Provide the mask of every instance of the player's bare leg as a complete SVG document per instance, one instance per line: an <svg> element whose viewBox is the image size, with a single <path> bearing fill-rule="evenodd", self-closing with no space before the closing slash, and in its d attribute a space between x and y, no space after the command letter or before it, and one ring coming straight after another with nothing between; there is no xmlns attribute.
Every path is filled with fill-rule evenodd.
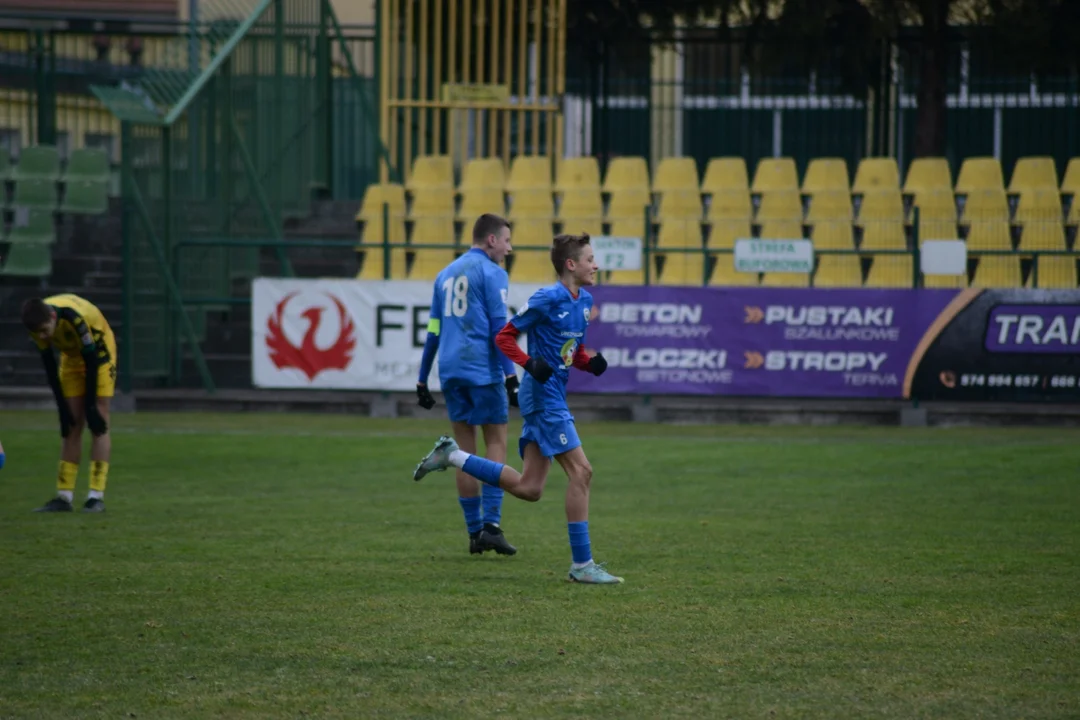
<svg viewBox="0 0 1080 720"><path fill-rule="evenodd" d="M483 551L494 550L497 554L514 555L518 550L508 542L500 526L503 489L485 484L482 489L484 517L484 525L477 543ZM507 424L487 424L482 426L485 446L485 458L494 463L505 464L507 448Z"/></svg>
<svg viewBox="0 0 1080 720"><path fill-rule="evenodd" d="M566 494L566 516L568 522L588 522L589 498L592 474L592 467L580 446L555 457L567 475L569 481Z"/></svg>
<svg viewBox="0 0 1080 720"><path fill-rule="evenodd" d="M83 507L83 512L103 512L105 508L103 499L106 485L109 465L111 458L111 434L107 428L105 433L92 436L91 447L90 490L86 501ZM111 403L111 397L98 397L95 402L99 413L106 423L106 428L110 427L111 419L110 415Z"/></svg>

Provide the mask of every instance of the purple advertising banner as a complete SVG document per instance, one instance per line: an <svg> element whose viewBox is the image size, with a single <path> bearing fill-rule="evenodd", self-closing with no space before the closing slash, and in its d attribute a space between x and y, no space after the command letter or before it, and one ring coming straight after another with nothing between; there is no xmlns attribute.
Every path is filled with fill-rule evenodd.
<svg viewBox="0 0 1080 720"><path fill-rule="evenodd" d="M596 304L584 344L604 353L609 370L599 379L585 373L571 373L570 391L653 394L744 395L754 396L903 398L923 339L958 295L956 290L738 289L651 287L599 287L591 289Z"/></svg>

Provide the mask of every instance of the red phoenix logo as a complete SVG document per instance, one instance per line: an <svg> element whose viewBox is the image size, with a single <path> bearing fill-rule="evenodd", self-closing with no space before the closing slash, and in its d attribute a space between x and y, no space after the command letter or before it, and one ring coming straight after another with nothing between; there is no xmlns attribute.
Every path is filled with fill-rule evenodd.
<svg viewBox="0 0 1080 720"><path fill-rule="evenodd" d="M337 339L329 348L321 349L315 345L315 337L321 323L324 308L316 306L308 308L300 315L308 320L309 326L303 337L299 347L292 344L282 331L282 317L286 304L299 293L293 292L284 297L268 320L266 343L271 360L278 369L295 368L303 372L310 381L323 371L329 369L345 370L351 359L355 345L354 324L343 303L337 297L327 294L338 309L340 330Z"/></svg>

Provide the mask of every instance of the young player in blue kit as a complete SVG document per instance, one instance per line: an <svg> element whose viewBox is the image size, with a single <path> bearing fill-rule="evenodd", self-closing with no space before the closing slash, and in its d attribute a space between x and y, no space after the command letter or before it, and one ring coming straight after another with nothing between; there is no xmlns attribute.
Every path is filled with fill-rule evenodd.
<svg viewBox="0 0 1080 720"><path fill-rule="evenodd" d="M494 463L506 462L508 401L517 406L518 379L512 362L494 346L494 338L508 320L508 276L500 264L511 250L510 231L508 221L496 215L486 214L479 217L473 227L473 247L442 270L435 281L427 335L417 385L418 405L429 410L436 404L427 384L434 357L438 354L440 380L457 446L476 453L476 427L482 428L487 458ZM513 555L517 551L506 539L500 527L503 490L488 485L480 486L476 479L458 469L457 488L470 539L470 553L477 554L490 550L502 555Z"/></svg>
<svg viewBox="0 0 1080 720"><path fill-rule="evenodd" d="M524 467L521 474L507 465L481 458L460 448L453 438L443 436L416 468L413 479L419 480L430 472L457 467L482 481L527 501L539 501L554 457L569 477L566 499L566 513L573 562L569 571L570 581L597 584L622 583L622 578L612 575L592 559L588 527L589 492L592 472L566 403L566 386L571 366L600 376L608 365L601 354L586 351L583 344L592 308L592 297L584 288L593 284L597 268L588 235L561 235L554 238L551 258L560 282L537 291L498 335L498 348L528 372L518 394L524 423L519 445ZM522 352L515 342L520 332L527 332L529 355Z"/></svg>

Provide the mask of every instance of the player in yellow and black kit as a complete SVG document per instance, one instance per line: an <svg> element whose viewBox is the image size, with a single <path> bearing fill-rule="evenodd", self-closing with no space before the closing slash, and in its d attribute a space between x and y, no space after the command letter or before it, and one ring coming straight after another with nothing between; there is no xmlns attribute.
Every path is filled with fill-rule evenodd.
<svg viewBox="0 0 1080 720"><path fill-rule="evenodd" d="M82 453L82 430L87 425L93 434L91 454L90 489L83 512L104 512L103 497L108 475L111 444L108 428L110 401L114 394L117 368L115 337L103 315L93 304L75 295L63 294L40 299L29 299L22 306L22 320L41 353L48 381L57 403L63 440L57 485L57 496L35 511L40 512L70 512ZM59 351L60 361L58 367L54 351Z"/></svg>

